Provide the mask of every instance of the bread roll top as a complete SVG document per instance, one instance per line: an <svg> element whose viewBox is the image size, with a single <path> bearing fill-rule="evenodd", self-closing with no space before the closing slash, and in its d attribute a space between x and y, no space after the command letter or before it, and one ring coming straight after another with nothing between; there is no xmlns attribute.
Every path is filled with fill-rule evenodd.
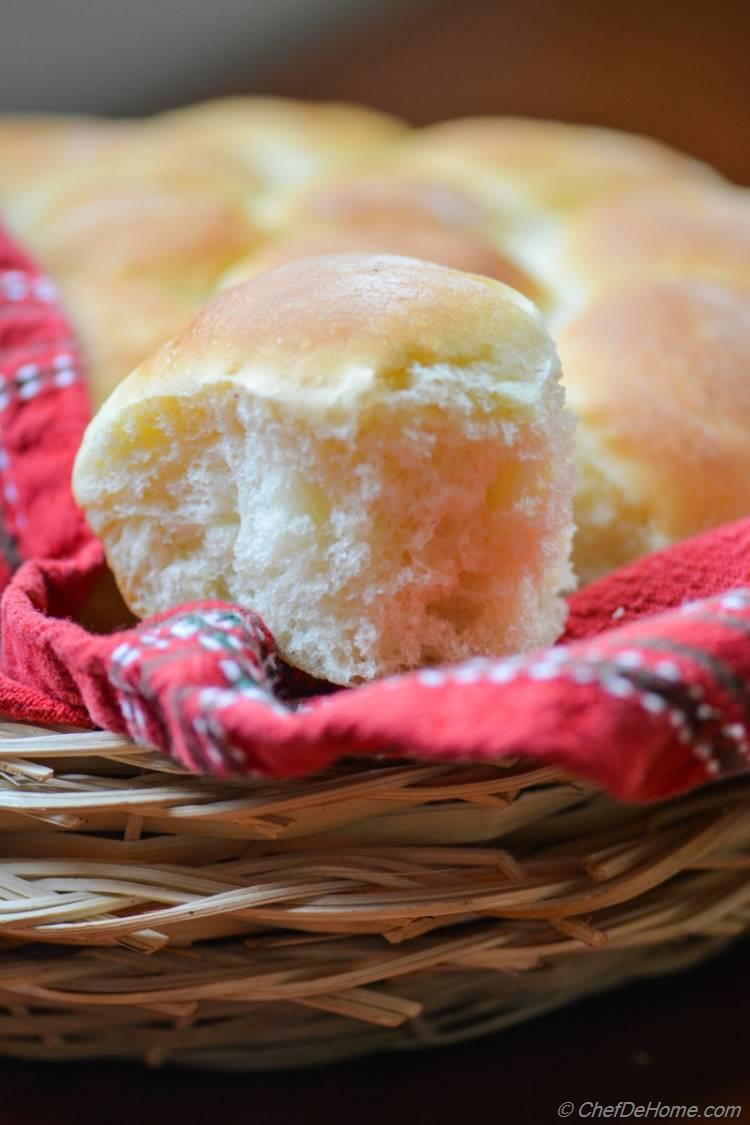
<svg viewBox="0 0 750 1125"><path fill-rule="evenodd" d="M502 376L512 384L536 378L549 367L553 353L540 313L519 293L485 277L463 274L431 263L387 255L354 254L303 258L263 273L225 291L207 303L177 337L151 356L128 378L105 408L107 416L147 397L189 394L217 379L239 383L260 395L277 400L324 406L372 396L385 398L409 385L415 394L428 393L434 382L421 386L405 369L438 362L488 362L486 393L495 395L502 384L496 364L502 362Z"/></svg>
<svg viewBox="0 0 750 1125"><path fill-rule="evenodd" d="M485 239L471 230L449 225L427 218L406 221L395 215L349 222L344 226L322 226L298 229L278 238L234 265L220 282L223 287L301 258L359 253L379 253L420 259L463 272L480 275L505 283L532 299L541 300L541 290L522 269L501 254Z"/></svg>

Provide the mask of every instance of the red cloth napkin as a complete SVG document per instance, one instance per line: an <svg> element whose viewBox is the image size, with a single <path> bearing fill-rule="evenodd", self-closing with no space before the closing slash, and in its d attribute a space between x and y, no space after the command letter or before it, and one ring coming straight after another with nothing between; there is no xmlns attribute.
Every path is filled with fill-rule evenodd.
<svg viewBox="0 0 750 1125"><path fill-rule="evenodd" d="M168 753L191 770L220 774L257 772L285 777L318 769L342 756L385 755L434 760L496 760L508 754L551 764L598 783L620 798L646 802L748 769L750 706L750 520L727 526L630 565L573 596L564 642L545 651L508 660L478 659L459 666L432 668L352 689L314 696L294 694L300 683L276 658L272 636L252 611L211 601L180 607L111 636L93 636L72 620L104 568L103 551L75 506L69 484L72 462L89 414L79 355L50 283L0 231L0 483L2 490L0 641L0 712L11 719L107 728Z"/></svg>

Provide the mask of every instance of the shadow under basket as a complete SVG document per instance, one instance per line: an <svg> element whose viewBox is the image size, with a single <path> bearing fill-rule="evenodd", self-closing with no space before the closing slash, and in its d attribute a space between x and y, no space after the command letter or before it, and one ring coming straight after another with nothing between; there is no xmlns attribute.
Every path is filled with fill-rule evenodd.
<svg viewBox="0 0 750 1125"><path fill-rule="evenodd" d="M115 1057L226 1069L270 1069L330 1061L375 1050L445 1044L501 1028L630 979L680 969L707 957L750 928L750 781L722 783L667 803L645 807L622 805L553 769L512 762L497 766L346 763L314 777L281 782L255 779L227 782L189 776L169 760L107 733L62 733L4 722L0 727L0 1053L18 1057L60 1059Z"/></svg>

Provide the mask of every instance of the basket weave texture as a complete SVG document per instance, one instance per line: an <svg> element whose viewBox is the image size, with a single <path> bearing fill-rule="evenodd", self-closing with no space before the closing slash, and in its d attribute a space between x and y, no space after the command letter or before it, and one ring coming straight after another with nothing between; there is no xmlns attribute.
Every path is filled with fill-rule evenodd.
<svg viewBox="0 0 750 1125"><path fill-rule="evenodd" d="M61 1059L109 1056L212 1067L257 1069L311 1064L380 1049L445 1043L499 1028L634 977L682 968L711 954L750 927L750 782L733 780L654 807L624 806L556 771L515 762L495 765L344 764L311 779L214 781L188 775L168 760L109 733L52 731L0 723L0 1051L13 1056Z"/></svg>

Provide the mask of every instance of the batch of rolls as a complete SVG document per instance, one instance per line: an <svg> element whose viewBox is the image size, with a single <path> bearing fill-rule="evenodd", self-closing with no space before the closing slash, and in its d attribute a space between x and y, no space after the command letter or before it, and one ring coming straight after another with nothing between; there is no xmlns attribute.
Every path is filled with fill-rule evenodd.
<svg viewBox="0 0 750 1125"><path fill-rule="evenodd" d="M262 612L290 662L334 682L349 683L434 662L501 655L555 640L564 620L563 593L647 552L750 512L750 195L704 165L649 139L593 128L511 118L462 119L414 131L382 114L356 107L249 98L205 103L138 121L32 118L0 121L0 204L4 221L53 276L79 336L97 414L79 455L74 485L129 605L140 615L204 595L245 602Z"/></svg>

